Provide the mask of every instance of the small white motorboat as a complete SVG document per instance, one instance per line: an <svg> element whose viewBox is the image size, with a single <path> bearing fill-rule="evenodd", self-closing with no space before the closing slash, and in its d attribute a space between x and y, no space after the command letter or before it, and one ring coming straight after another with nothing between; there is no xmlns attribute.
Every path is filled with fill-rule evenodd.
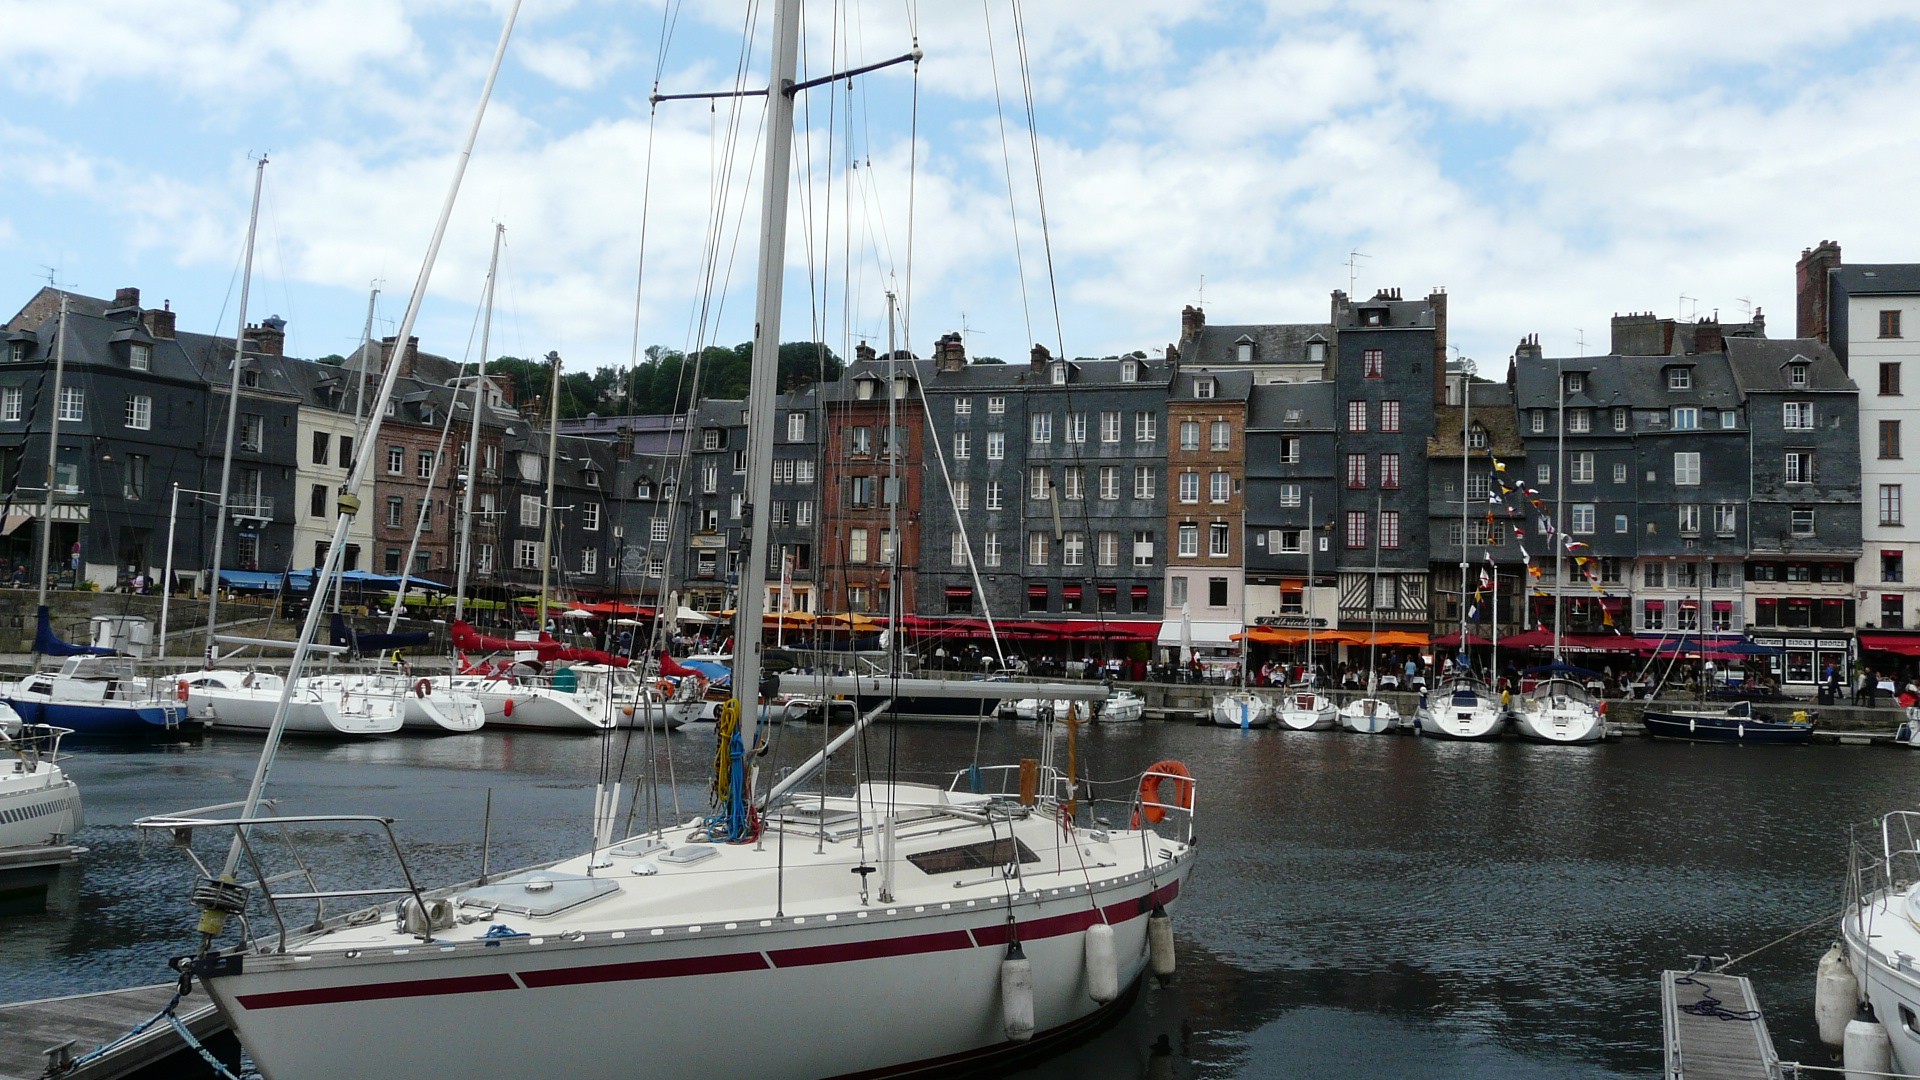
<svg viewBox="0 0 1920 1080"><path fill-rule="evenodd" d="M1100 703L1094 719L1097 723L1106 724L1131 723L1142 721L1144 712L1144 699L1131 691L1123 689L1114 689L1105 701Z"/></svg>
<svg viewBox="0 0 1920 1080"><path fill-rule="evenodd" d="M1280 726L1288 730L1303 731L1333 730L1337 723L1337 710L1330 700L1305 683L1289 689L1279 703L1277 713Z"/></svg>
<svg viewBox="0 0 1920 1080"><path fill-rule="evenodd" d="M1245 730L1268 727L1272 720L1272 706L1267 700L1250 691L1240 690L1220 695L1214 699L1211 711L1215 725Z"/></svg>
<svg viewBox="0 0 1920 1080"><path fill-rule="evenodd" d="M1400 714L1392 704L1376 697L1368 696L1349 702L1339 710L1339 724L1346 731L1367 734L1383 733L1399 726Z"/></svg>

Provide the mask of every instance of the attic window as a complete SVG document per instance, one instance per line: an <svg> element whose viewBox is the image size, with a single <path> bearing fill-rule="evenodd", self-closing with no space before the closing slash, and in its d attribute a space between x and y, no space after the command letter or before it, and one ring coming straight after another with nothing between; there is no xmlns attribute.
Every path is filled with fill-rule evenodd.
<svg viewBox="0 0 1920 1080"><path fill-rule="evenodd" d="M1203 399L1210 399L1215 397L1216 384L1212 378L1197 378L1194 384L1194 393L1196 398Z"/></svg>
<svg viewBox="0 0 1920 1080"><path fill-rule="evenodd" d="M1788 371L1790 386L1798 388L1807 386L1809 381L1808 374L1808 365L1801 363L1796 363L1789 366Z"/></svg>
<svg viewBox="0 0 1920 1080"><path fill-rule="evenodd" d="M8 349L8 357L11 362L23 362L28 359L32 347L30 341L22 339L11 342Z"/></svg>
<svg viewBox="0 0 1920 1080"><path fill-rule="evenodd" d="M1051 384L1056 385L1065 385L1068 381L1068 372L1066 362L1062 361L1054 364L1051 369Z"/></svg>
<svg viewBox="0 0 1920 1080"><path fill-rule="evenodd" d="M650 500L652 497L652 484L647 480L643 479L636 482L634 492L635 499Z"/></svg>
<svg viewBox="0 0 1920 1080"><path fill-rule="evenodd" d="M870 400L874 397L877 381L869 378L862 378L855 381L855 390L856 398L860 400Z"/></svg>
<svg viewBox="0 0 1920 1080"><path fill-rule="evenodd" d="M1570 372L1565 375L1565 392L1569 394L1581 393L1584 389L1584 374L1576 372Z"/></svg>
<svg viewBox="0 0 1920 1080"><path fill-rule="evenodd" d="M247 388L257 388L259 384L259 371L251 368L243 368L240 378L240 386Z"/></svg>
<svg viewBox="0 0 1920 1080"><path fill-rule="evenodd" d="M1137 361L1130 359L1122 361L1120 368L1120 382L1125 383L1135 383L1138 378L1138 366Z"/></svg>
<svg viewBox="0 0 1920 1080"><path fill-rule="evenodd" d="M1289 424L1297 424L1302 422L1303 417L1302 410L1295 408L1290 408L1285 410L1283 422Z"/></svg>
<svg viewBox="0 0 1920 1080"><path fill-rule="evenodd" d="M1692 386L1691 369L1684 367L1675 367L1668 370L1667 386L1669 390L1678 391L1690 390Z"/></svg>
<svg viewBox="0 0 1920 1080"><path fill-rule="evenodd" d="M1384 309L1372 308L1374 309L1364 309L1361 314L1363 325L1375 327L1386 325L1386 313Z"/></svg>
<svg viewBox="0 0 1920 1080"><path fill-rule="evenodd" d="M1468 434L1468 446L1473 449L1485 449L1488 445L1488 431L1481 425L1476 423L1470 426Z"/></svg>
<svg viewBox="0 0 1920 1080"><path fill-rule="evenodd" d="M599 473L590 462L582 471L582 482L587 487L596 489L600 487Z"/></svg>
<svg viewBox="0 0 1920 1080"><path fill-rule="evenodd" d="M132 370L145 371L151 370L151 346L138 342L130 343L129 354L129 366Z"/></svg>
<svg viewBox="0 0 1920 1080"><path fill-rule="evenodd" d="M1251 363L1254 357L1254 344L1250 338L1242 338L1236 344L1236 358L1239 363Z"/></svg>
<svg viewBox="0 0 1920 1080"><path fill-rule="evenodd" d="M1310 363L1323 364L1326 359L1326 343L1322 341L1313 341L1308 344L1307 351L1307 358Z"/></svg>

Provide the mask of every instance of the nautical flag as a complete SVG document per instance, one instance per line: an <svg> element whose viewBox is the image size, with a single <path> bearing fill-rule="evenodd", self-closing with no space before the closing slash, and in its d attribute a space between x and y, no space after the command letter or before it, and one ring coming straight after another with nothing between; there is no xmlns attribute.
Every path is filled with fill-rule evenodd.
<svg viewBox="0 0 1920 1080"><path fill-rule="evenodd" d="M1492 580L1486 569L1481 569L1479 577L1480 583L1480 588L1484 590L1490 587L1492 583Z"/></svg>

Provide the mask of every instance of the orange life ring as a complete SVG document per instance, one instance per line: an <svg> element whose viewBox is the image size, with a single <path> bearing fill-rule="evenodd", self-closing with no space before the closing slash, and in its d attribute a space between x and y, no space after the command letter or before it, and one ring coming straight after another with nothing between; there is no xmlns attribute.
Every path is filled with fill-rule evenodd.
<svg viewBox="0 0 1920 1080"><path fill-rule="evenodd" d="M1169 759L1155 763L1144 773L1139 789L1141 804L1140 816L1148 823L1159 823L1166 818L1166 804L1170 802L1184 811L1193 807L1194 785L1191 771L1181 761ZM1173 785L1173 793L1170 801L1162 788L1170 781Z"/></svg>
<svg viewBox="0 0 1920 1080"><path fill-rule="evenodd" d="M424 698L430 695L432 689L430 680L426 678L420 678L414 685L414 690L418 698Z"/></svg>
<svg viewBox="0 0 1920 1080"><path fill-rule="evenodd" d="M176 696L177 700L184 702L188 701L190 693L189 683L184 679L178 679L176 685Z"/></svg>

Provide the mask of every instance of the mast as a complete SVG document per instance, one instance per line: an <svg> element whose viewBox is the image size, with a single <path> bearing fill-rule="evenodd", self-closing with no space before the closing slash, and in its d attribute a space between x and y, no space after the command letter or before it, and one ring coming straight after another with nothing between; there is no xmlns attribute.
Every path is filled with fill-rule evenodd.
<svg viewBox="0 0 1920 1080"><path fill-rule="evenodd" d="M755 748L758 707L772 476L771 468L787 216L793 130L793 95L798 48L799 12L795 0L778 0L775 7L769 83L755 316L748 410L746 537L740 556L740 581L736 612L733 686L739 709L739 733L743 747ZM747 778L750 798L757 770Z"/></svg>
<svg viewBox="0 0 1920 1080"><path fill-rule="evenodd" d="M1463 458L1461 496L1462 506L1462 536L1461 540L1459 626L1458 656L1467 657L1467 633L1469 538L1471 501L1468 492L1471 466L1470 443L1470 360L1461 360L1460 365L1460 384L1463 413L1462 436L1462 454Z"/></svg>
<svg viewBox="0 0 1920 1080"><path fill-rule="evenodd" d="M362 345L355 362L356 379L354 393L354 422L356 438L364 435L364 392L368 359L373 345L371 334L373 329L377 300L381 290L376 285L371 288L363 330ZM396 348L405 348L397 343Z"/></svg>
<svg viewBox="0 0 1920 1080"><path fill-rule="evenodd" d="M1565 471L1566 397L1566 384L1561 362L1556 362L1556 373L1558 385L1558 430L1555 485L1556 495L1556 532L1552 539L1555 556L1555 593L1553 659L1556 666L1561 662L1563 610L1565 606L1563 560L1568 524L1565 517L1565 493L1567 478Z"/></svg>
<svg viewBox="0 0 1920 1080"><path fill-rule="evenodd" d="M257 228L257 221L267 157L263 154L258 162L244 255L237 324L229 383L227 420L211 560L205 654L209 666L216 660L217 648L214 638L219 594L219 578L222 565L225 524L228 515L235 430L237 423L251 272Z"/></svg>
<svg viewBox="0 0 1920 1080"><path fill-rule="evenodd" d="M1314 550L1317 545L1317 532L1314 526L1315 521L1313 496L1308 496L1308 531L1307 580L1303 595L1306 618L1307 644L1308 642L1306 680L1310 688L1313 684L1313 630L1314 618L1310 601L1313 593L1315 583L1313 565ZM1243 663L1243 683L1244 681L1244 661Z"/></svg>
<svg viewBox="0 0 1920 1080"><path fill-rule="evenodd" d="M537 612L538 631L544 632L546 626L553 555L552 551L555 486L555 468L557 463L558 417L561 358L556 350L547 355L552 367L549 410L548 450L546 464L543 525L541 586Z"/></svg>
<svg viewBox="0 0 1920 1080"><path fill-rule="evenodd" d="M1378 535L1378 523L1383 510L1383 494L1376 494L1376 539L1372 586L1375 594L1370 605L1371 609L1369 655L1368 695L1372 695L1375 691L1376 679L1378 618L1379 607L1377 594L1381 568L1380 562L1381 548ZM1312 624L1309 618L1309 633Z"/></svg>
<svg viewBox="0 0 1920 1080"><path fill-rule="evenodd" d="M50 416L48 458L45 474L45 485L39 553L37 608L45 608L47 601L53 507L57 468L60 407L64 384L64 359L69 309L69 297L63 291L56 339L54 384L53 395L55 405Z"/></svg>
<svg viewBox="0 0 1920 1080"><path fill-rule="evenodd" d="M898 506L902 493L899 478L899 460L902 450L898 444L898 391L897 344L895 336L895 312L896 296L890 289L886 294L888 310L888 361L887 414L888 426L885 442L888 461L888 485L893 489L888 504L888 533L890 540L888 559L888 576L889 586L887 652L889 671L896 675L900 674L899 645L901 638L899 617L901 584L900 575L902 540L898 523Z"/></svg>
<svg viewBox="0 0 1920 1080"><path fill-rule="evenodd" d="M474 491L479 479L478 467L482 412L484 405L485 367L490 346L490 329L495 291L499 251L504 233L504 225L496 223L492 251L486 283L484 311L479 358L475 378L472 412L472 430L468 442L466 458L466 482L463 486L456 584L454 620L463 619L468 575L472 552L471 540Z"/></svg>

